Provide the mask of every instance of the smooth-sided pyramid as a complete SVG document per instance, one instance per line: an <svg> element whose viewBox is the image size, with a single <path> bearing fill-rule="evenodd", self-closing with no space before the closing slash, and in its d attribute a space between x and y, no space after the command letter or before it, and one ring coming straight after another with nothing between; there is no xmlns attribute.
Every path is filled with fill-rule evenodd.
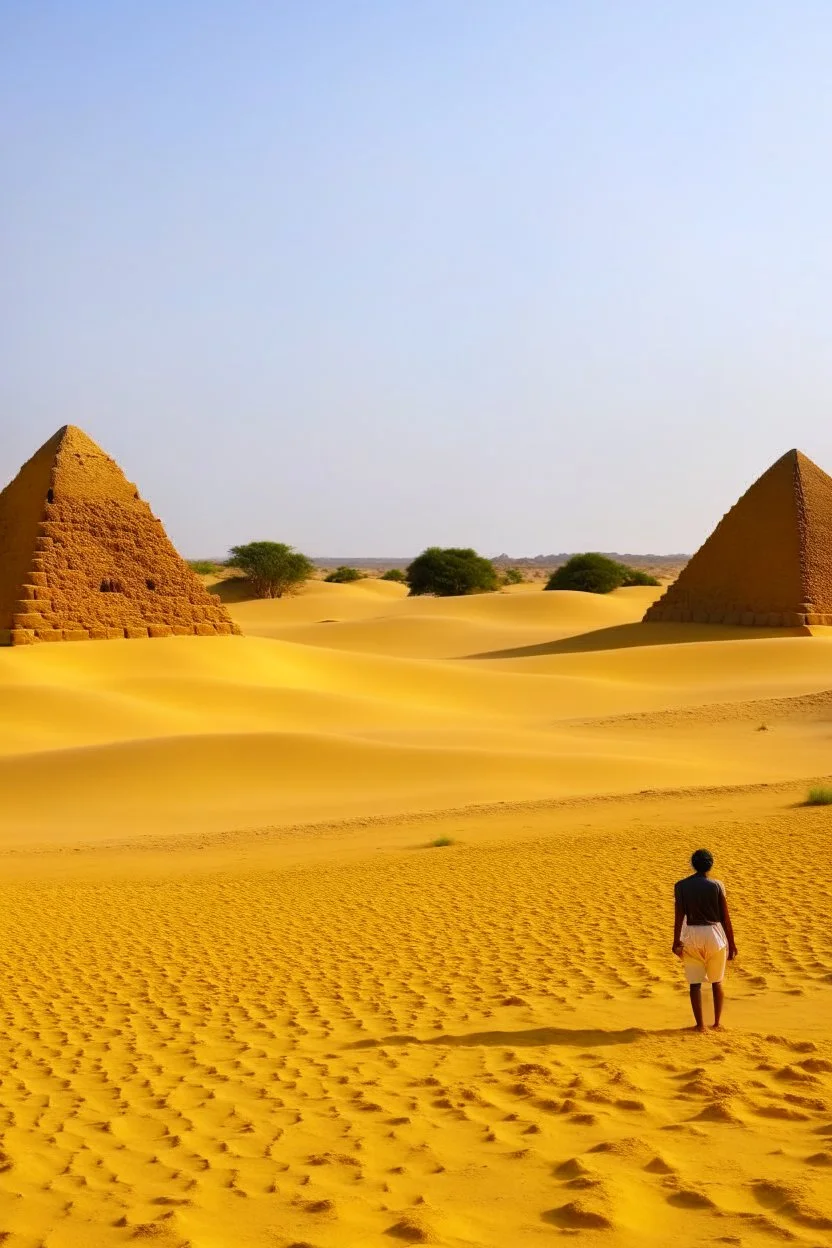
<svg viewBox="0 0 832 1248"><path fill-rule="evenodd" d="M712 623L749 626L792 627L832 624L832 479L799 451L791 450L776 462L748 490L722 520L662 597L646 611L645 621Z"/></svg>
<svg viewBox="0 0 832 1248"><path fill-rule="evenodd" d="M217 596L209 594L174 549L162 526L115 462L77 427L64 426L24 466L0 496L0 644L21 644L42 641L228 634L238 631Z"/></svg>

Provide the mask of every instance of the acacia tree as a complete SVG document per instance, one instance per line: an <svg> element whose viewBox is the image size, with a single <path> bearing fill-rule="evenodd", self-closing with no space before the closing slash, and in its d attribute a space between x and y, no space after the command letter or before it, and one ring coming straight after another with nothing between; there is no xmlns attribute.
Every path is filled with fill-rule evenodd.
<svg viewBox="0 0 832 1248"><path fill-rule="evenodd" d="M472 548L442 548L434 546L426 549L409 564L405 574L411 596L433 594L437 596L455 596L496 590L499 584L499 578L491 561L479 555Z"/></svg>
<svg viewBox="0 0 832 1248"><path fill-rule="evenodd" d="M255 595L260 598L278 598L295 591L314 573L314 566L306 556L286 544L268 541L257 541L232 547L227 566L241 570L249 580Z"/></svg>

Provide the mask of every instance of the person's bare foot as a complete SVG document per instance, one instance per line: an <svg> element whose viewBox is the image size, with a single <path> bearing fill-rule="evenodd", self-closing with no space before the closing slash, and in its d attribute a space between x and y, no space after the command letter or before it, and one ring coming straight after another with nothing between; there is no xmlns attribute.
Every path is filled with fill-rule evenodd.
<svg viewBox="0 0 832 1248"><path fill-rule="evenodd" d="M704 1033L708 1030L704 1023L702 1024L696 1024L686 1029L699 1033Z"/></svg>
<svg viewBox="0 0 832 1248"><path fill-rule="evenodd" d="M721 1031L724 1030L723 1024L714 1022L711 1026L711 1030L719 1030Z"/></svg>

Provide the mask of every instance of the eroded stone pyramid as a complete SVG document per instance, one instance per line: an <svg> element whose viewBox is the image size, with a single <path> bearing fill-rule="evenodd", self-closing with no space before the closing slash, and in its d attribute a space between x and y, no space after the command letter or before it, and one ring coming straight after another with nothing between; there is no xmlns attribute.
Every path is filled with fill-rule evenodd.
<svg viewBox="0 0 832 1248"><path fill-rule="evenodd" d="M162 526L115 462L78 428L66 425L42 446L0 495L0 644L21 644L42 641L228 634L237 631L220 600L208 592L177 553Z"/></svg>
<svg viewBox="0 0 832 1248"><path fill-rule="evenodd" d="M712 623L752 626L791 627L832 624L832 479L798 450L790 450L764 473L728 512L662 597L646 611L645 621Z"/></svg>

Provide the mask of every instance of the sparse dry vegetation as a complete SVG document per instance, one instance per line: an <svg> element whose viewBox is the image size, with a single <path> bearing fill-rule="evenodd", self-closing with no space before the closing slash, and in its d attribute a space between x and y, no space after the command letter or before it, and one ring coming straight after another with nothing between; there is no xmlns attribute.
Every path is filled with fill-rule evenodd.
<svg viewBox="0 0 832 1248"><path fill-rule="evenodd" d="M819 806L832 805L832 787L828 786L814 786L809 789L804 805L809 806Z"/></svg>

